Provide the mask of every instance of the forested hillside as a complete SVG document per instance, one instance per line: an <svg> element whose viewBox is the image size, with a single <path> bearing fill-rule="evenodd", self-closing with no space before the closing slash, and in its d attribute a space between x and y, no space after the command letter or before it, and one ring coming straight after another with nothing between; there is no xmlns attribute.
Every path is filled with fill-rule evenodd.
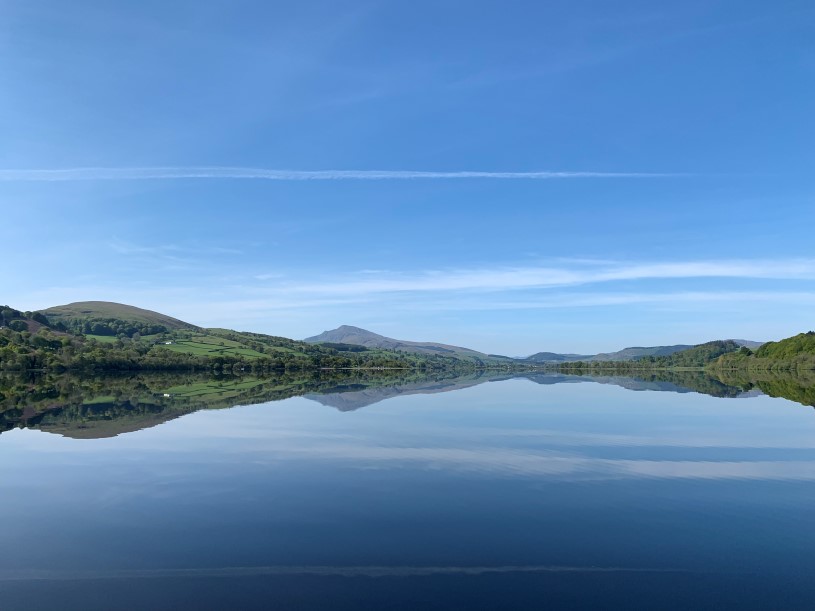
<svg viewBox="0 0 815 611"><path fill-rule="evenodd" d="M668 356L654 357L644 357L638 361L644 364L651 364L662 367L672 367L676 368L691 367L703 367L718 358L722 355L740 350L741 346L733 340L715 340L684 350L676 352Z"/></svg>
<svg viewBox="0 0 815 611"><path fill-rule="evenodd" d="M804 355L815 355L815 332L810 331L776 342L770 342L766 343L756 350L755 355L758 358L787 359L795 358Z"/></svg>
<svg viewBox="0 0 815 611"><path fill-rule="evenodd" d="M754 352L747 349L743 349L736 353L725 355L713 363L712 367L725 370L732 369L765 370L815 370L815 332L810 331L775 342L769 342L764 344Z"/></svg>
<svg viewBox="0 0 815 611"><path fill-rule="evenodd" d="M80 333L71 318L55 323L41 312L24 312L5 306L0 308L0 370L132 371L138 370L223 371L295 371L325 368L381 368L434 370L475 368L480 364L440 355L426 355L356 347L352 350L312 344L280 337L221 329L201 329L182 322L183 328L155 332L155 322L144 321L141 330L154 332L142 334L137 327L128 338L126 332L115 335ZM107 329L123 329L140 321L109 319Z"/></svg>
<svg viewBox="0 0 815 611"><path fill-rule="evenodd" d="M149 335L177 330L199 330L197 326L157 312L119 303L98 301L87 301L52 307L37 313L46 317L56 329L82 334L119 337L131 337L135 334Z"/></svg>
<svg viewBox="0 0 815 611"><path fill-rule="evenodd" d="M718 340L702 344L665 356L648 356L621 362L585 362L564 363L558 367L565 371L610 372L622 373L656 369L708 368L718 370L815 370L815 332L810 331L776 342L764 343L754 352L739 340Z"/></svg>
<svg viewBox="0 0 815 611"><path fill-rule="evenodd" d="M559 367L564 370L579 370L605 372L628 372L655 369L703 368L723 355L741 350L749 350L741 346L733 340L715 340L663 356L644 356L624 361L598 361L565 363Z"/></svg>

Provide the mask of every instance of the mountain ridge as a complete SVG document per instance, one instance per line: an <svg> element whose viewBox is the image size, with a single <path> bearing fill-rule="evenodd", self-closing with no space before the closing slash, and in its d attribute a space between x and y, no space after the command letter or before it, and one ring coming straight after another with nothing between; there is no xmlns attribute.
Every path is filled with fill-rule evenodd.
<svg viewBox="0 0 815 611"><path fill-rule="evenodd" d="M569 353L539 352L524 358L512 358L439 342L423 342L394 339L353 325L344 325L301 341L255 333L212 328L206 329L161 313L121 303L101 301L81 301L32 312L22 312L6 306L0 307L0 369L93 369L108 370L193 368L197 367L278 369L372 367L435 368L530 366L557 366L580 362L587 364L607 362L671 366L665 359L675 354L683 366L700 366L694 361L703 360L726 344L726 351L736 351L743 346L747 354L761 346L765 346L757 357L773 356L783 347L784 353L798 352L812 334L803 334L791 344L764 343L748 340L716 340L703 345L633 346L615 352L584 355ZM694 353L677 354L694 349L701 355L698 360Z"/></svg>
<svg viewBox="0 0 815 611"><path fill-rule="evenodd" d="M304 339L305 343L316 344L324 343L335 344L347 344L375 348L412 352L420 354L431 354L464 358L487 359L493 360L500 359L510 360L509 357L504 357L488 354L468 348L436 342L424 342L394 339L362 328L350 325L342 325L338 327Z"/></svg>
<svg viewBox="0 0 815 611"><path fill-rule="evenodd" d="M582 361L591 362L626 361L635 360L646 357L656 357L669 356L676 353L695 348L704 344L694 344L690 345L679 344L673 345L644 347L640 346L633 346L624 348L615 352L599 353L592 355L582 355L566 353L539 352L519 360L528 362L539 363L562 363ZM745 347L754 350L765 344L765 342L739 339L730 339L713 341L731 341L741 347Z"/></svg>

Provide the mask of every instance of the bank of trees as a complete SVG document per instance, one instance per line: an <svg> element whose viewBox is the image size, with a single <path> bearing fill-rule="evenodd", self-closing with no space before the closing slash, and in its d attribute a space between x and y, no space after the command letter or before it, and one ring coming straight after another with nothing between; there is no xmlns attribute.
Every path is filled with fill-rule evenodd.
<svg viewBox="0 0 815 611"><path fill-rule="evenodd" d="M217 336L251 350L253 355L240 355L241 349L230 353L195 354L168 349L163 340L172 340L178 332L164 333L161 341L124 338L106 342L39 325L36 331L27 330L31 320L22 313L10 322L24 322L27 327L18 326L19 331L6 324L0 331L0 370L18 370L91 371L105 372L142 370L240 372L264 373L328 368L405 369L441 370L474 368L475 364L444 356L410 354L384 350L341 351L334 348L307 344L284 338L225 331L220 332Z"/></svg>
<svg viewBox="0 0 815 611"><path fill-rule="evenodd" d="M775 342L769 342L759 347L755 352L744 350L722 356L711 365L712 368L722 370L779 371L815 371L815 332L810 331Z"/></svg>
<svg viewBox="0 0 815 611"><path fill-rule="evenodd" d="M717 340L709 342L665 356L646 356L626 361L598 361L567 363L562 364L559 368L565 370L578 370L625 373L649 370L680 368L702 368L713 362L721 356L740 351L740 346L732 340Z"/></svg>

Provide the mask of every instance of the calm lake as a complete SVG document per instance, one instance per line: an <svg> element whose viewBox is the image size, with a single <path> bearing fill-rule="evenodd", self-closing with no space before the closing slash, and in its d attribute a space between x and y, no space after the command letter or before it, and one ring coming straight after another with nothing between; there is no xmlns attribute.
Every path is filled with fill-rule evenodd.
<svg viewBox="0 0 815 611"><path fill-rule="evenodd" d="M0 418L0 609L13 609L356 609L600 609L815 609L815 410L805 402L812 389L789 381L736 385L693 374L656 379L592 378L536 373L521 376L476 374L459 378L299 378L223 380L182 377L79 380L60 378L6 381Z"/></svg>

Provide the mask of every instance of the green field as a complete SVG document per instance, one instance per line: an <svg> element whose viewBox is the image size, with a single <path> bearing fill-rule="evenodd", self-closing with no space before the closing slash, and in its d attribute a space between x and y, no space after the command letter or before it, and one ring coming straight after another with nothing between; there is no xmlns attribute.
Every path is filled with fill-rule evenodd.
<svg viewBox="0 0 815 611"><path fill-rule="evenodd" d="M173 344L157 344L161 347L172 351L200 356L239 356L251 358L258 358L266 356L262 353L248 348L237 342L215 336L211 336L202 334L195 334L189 339L181 339L173 340Z"/></svg>
<svg viewBox="0 0 815 611"><path fill-rule="evenodd" d="M225 345L237 347L245 347L244 345L238 342L224 338L221 334L226 333L235 333L227 329L213 328L207 330L209 333L203 336L218 342L224 341ZM278 352L296 354L296 355L305 356L305 352L286 346L277 346L266 343L266 349ZM283 340L292 343L298 343L293 340Z"/></svg>

